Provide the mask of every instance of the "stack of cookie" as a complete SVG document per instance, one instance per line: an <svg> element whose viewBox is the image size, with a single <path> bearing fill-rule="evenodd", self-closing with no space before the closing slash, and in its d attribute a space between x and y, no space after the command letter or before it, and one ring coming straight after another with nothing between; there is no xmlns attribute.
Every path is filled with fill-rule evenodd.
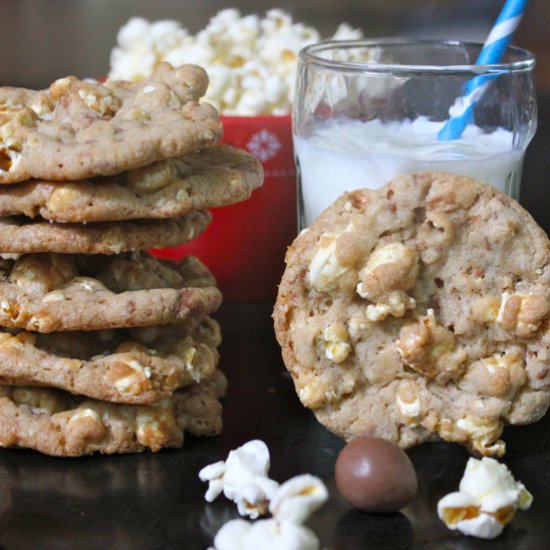
<svg viewBox="0 0 550 550"><path fill-rule="evenodd" d="M184 431L199 435L213 435L221 431L221 399L227 383L217 367L220 330L209 315L219 307L222 297L209 270L195 257L187 257L177 265L159 261L147 253L148 249L176 246L199 235L210 222L209 207L227 205L247 198L262 182L262 166L249 154L218 143L223 130L217 113L209 104L197 102L207 89L207 73L195 66L172 67L162 63L151 77L137 84L109 80L103 85L70 77L55 81L46 91L0 88L0 384L0 445L26 447L57 456L76 456L93 452L118 453L182 446Z"/></svg>

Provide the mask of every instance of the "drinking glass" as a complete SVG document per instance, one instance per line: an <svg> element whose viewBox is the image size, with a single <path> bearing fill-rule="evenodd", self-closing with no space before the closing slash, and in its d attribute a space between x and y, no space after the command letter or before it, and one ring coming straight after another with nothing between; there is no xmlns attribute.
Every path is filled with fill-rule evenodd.
<svg viewBox="0 0 550 550"><path fill-rule="evenodd" d="M535 63L533 53L510 46L499 64L476 65L475 61L483 45L457 41L432 41L392 38L387 39L348 41L327 41L306 47L300 52L293 115L293 138L298 179L298 217L300 229L306 227L343 192L359 188L378 188L402 173L425 171L452 172L486 181L514 198L519 199L522 159L536 128L536 103L533 71ZM463 109L468 87L477 83L482 83L476 90L471 116L463 133L452 139L445 139L438 135L448 119Z"/></svg>

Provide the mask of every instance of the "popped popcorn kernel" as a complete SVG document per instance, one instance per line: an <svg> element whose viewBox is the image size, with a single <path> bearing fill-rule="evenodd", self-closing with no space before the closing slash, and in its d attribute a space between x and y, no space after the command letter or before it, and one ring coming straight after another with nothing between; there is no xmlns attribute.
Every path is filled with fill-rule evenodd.
<svg viewBox="0 0 550 550"><path fill-rule="evenodd" d="M543 320L547 317L550 312L550 303L545 297L535 294L531 295L503 292L500 307L496 319L496 323L500 324L505 330L520 337L528 338L535 335L539 328Z"/></svg>
<svg viewBox="0 0 550 550"><path fill-rule="evenodd" d="M491 458L485 457L480 460L470 458L459 486L459 491L448 494L439 501L437 508L439 518L446 524L449 529L460 531L464 534L486 539L492 539L500 535L505 525L512 520L517 509L526 510L531 506L533 498L522 483L515 480L507 466Z"/></svg>
<svg viewBox="0 0 550 550"><path fill-rule="evenodd" d="M210 482L205 498L210 503L223 491L225 495L236 503L240 514L255 519L270 512L273 518L251 522L240 519L232 520L223 525L214 538L214 550L242 550L261 548L267 550L319 550L319 542L315 534L302 524L328 499L328 491L321 478L308 474L295 476L281 485L267 477L269 466L269 450L261 440L253 440L229 453L228 459L208 465L199 472L199 479ZM226 476L233 476L233 486L228 488ZM235 481L239 482L237 488Z"/></svg>
<svg viewBox="0 0 550 550"><path fill-rule="evenodd" d="M422 404L415 383L408 381L404 381L400 385L397 391L396 402L397 407L405 423L410 426L417 426L420 419L422 411Z"/></svg>
<svg viewBox="0 0 550 550"><path fill-rule="evenodd" d="M319 241L316 253L310 263L307 275L308 284L313 288L319 291L324 292L332 290L338 286L338 280L349 271L347 267L339 264L336 253L338 234L327 232L322 235Z"/></svg>
<svg viewBox="0 0 550 550"><path fill-rule="evenodd" d="M500 421L492 419L486 419L473 416L467 416L456 421L456 426L458 433L453 429L454 436L446 438L450 440L464 440L464 435L471 450L481 455L487 455L502 456L505 452L505 442L497 438L501 435L503 427Z"/></svg>
<svg viewBox="0 0 550 550"><path fill-rule="evenodd" d="M178 22L170 20L151 22L139 17L131 18L118 32L116 45L111 51L111 69L108 78L135 81L143 79L150 74L158 63L166 61L176 66L186 63L201 65L209 73L210 85L204 98L225 115L250 116L262 114L282 115L290 113L294 94L296 65L299 51L307 45L319 42L322 38L315 28L294 21L288 13L278 9L269 10L263 18L255 14L243 15L236 8L220 10L199 33L193 35ZM334 37L340 40L361 38L362 32L344 24L339 26Z"/></svg>
<svg viewBox="0 0 550 550"><path fill-rule="evenodd" d="M325 354L328 359L336 363L340 363L346 360L350 353L352 348L349 342L349 335L344 323L338 322L327 326L323 333L323 338L325 342Z"/></svg>
<svg viewBox="0 0 550 550"><path fill-rule="evenodd" d="M366 318L371 321L376 322L386 319L390 315L397 318L403 317L408 310L414 310L416 306L416 300L400 290L396 290L380 301L368 305L366 309Z"/></svg>
<svg viewBox="0 0 550 550"><path fill-rule="evenodd" d="M434 312L430 309L425 316L421 316L414 321L403 325L399 333L399 338L396 343L397 349L404 363L425 376L441 381L455 378L462 373L467 356L462 350L456 348L456 338L454 334L436 320Z"/></svg>
<svg viewBox="0 0 550 550"><path fill-rule="evenodd" d="M395 242L376 249L370 254L365 267L360 274L360 281L357 286L357 292L361 297L374 301L393 291L406 291L414 286L418 272L418 255L414 250L399 242Z"/></svg>

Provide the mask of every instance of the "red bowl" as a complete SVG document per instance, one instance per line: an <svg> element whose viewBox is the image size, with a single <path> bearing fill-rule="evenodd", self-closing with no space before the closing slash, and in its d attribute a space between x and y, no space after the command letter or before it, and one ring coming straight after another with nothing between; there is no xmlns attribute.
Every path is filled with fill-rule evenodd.
<svg viewBox="0 0 550 550"><path fill-rule="evenodd" d="M223 116L224 130L223 142L248 151L255 155L263 164L265 176L263 186L254 192L251 198L244 202L229 206L211 209L213 221L204 233L192 241L176 248L154 251L155 255L165 258L178 259L188 254L196 255L207 265L216 278L225 300L271 300L276 296L277 286L284 270L284 257L286 249L297 234L296 182L292 143L291 116L261 116L249 117Z"/></svg>

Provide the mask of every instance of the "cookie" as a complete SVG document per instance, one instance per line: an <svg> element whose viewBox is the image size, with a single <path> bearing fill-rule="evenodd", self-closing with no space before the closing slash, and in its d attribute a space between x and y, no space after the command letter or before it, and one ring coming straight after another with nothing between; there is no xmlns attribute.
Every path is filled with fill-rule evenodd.
<svg viewBox="0 0 550 550"><path fill-rule="evenodd" d="M117 256L101 256L42 254L23 255L17 260L0 260L0 326L43 332L104 329L184 323L191 318L200 319L219 308L222 297L215 285L215 280L204 265L195 257L186 257L179 265L158 261L144 252Z"/></svg>
<svg viewBox="0 0 550 550"><path fill-rule="evenodd" d="M65 224L38 220L31 220L21 216L0 218L0 251L5 254L53 253L72 254L115 254L157 248L170 248L191 240L201 234L211 221L211 213L199 210L190 212L180 218L164 220L138 220L118 222L102 222L91 224Z"/></svg>
<svg viewBox="0 0 550 550"><path fill-rule="evenodd" d="M220 332L216 321L208 320L203 323L203 330L188 334L178 326L168 326L157 332L157 338L140 340L139 334L132 335L123 329L107 331L68 332L44 334L22 331L13 335L5 329L0 329L0 384L9 385L50 386L97 399L120 403L149 404L166 398L177 389L207 377L213 373L218 363L218 354L215 347L207 342L220 342ZM211 333L202 340L202 335L207 331Z"/></svg>
<svg viewBox="0 0 550 550"><path fill-rule="evenodd" d="M210 104L197 102L205 93L208 83L206 72L202 68L192 65L183 65L175 69L167 63L160 63L150 77L136 83L108 80L103 84L79 80L71 76L54 81L47 90L37 91L10 87L0 88L0 183L13 183L35 178L58 180L71 180L111 175L177 156L218 142L222 134L222 125L217 112Z"/></svg>
<svg viewBox="0 0 550 550"><path fill-rule="evenodd" d="M7 386L0 386L0 446L30 448L52 456L73 457L96 453L135 453L150 449L155 452L168 447L177 448L182 446L185 432L200 436L212 436L220 433L222 425L220 398L225 394L226 382L224 375L218 370L210 378L177 391L168 398L153 405L127 405L87 399L58 390L46 388Z"/></svg>
<svg viewBox="0 0 550 550"><path fill-rule="evenodd" d="M262 184L263 176L262 166L256 158L245 152L227 145L219 145L188 154L182 157L159 162L110 177L76 181L63 183L41 180L32 180L11 186L0 186L0 216L24 215L31 218L40 217L51 221L66 222L90 222L179 217L193 210L224 206L245 200Z"/></svg>
<svg viewBox="0 0 550 550"><path fill-rule="evenodd" d="M518 203L482 182L441 172L402 176L379 190L361 190L343 195L294 241L289 249L274 312L276 334L300 399L331 430L347 440L364 435L379 436L405 447L440 438L465 445L477 455L503 455L506 446L499 438L506 424L525 424L542 418L550 403L550 244L544 232Z"/></svg>

